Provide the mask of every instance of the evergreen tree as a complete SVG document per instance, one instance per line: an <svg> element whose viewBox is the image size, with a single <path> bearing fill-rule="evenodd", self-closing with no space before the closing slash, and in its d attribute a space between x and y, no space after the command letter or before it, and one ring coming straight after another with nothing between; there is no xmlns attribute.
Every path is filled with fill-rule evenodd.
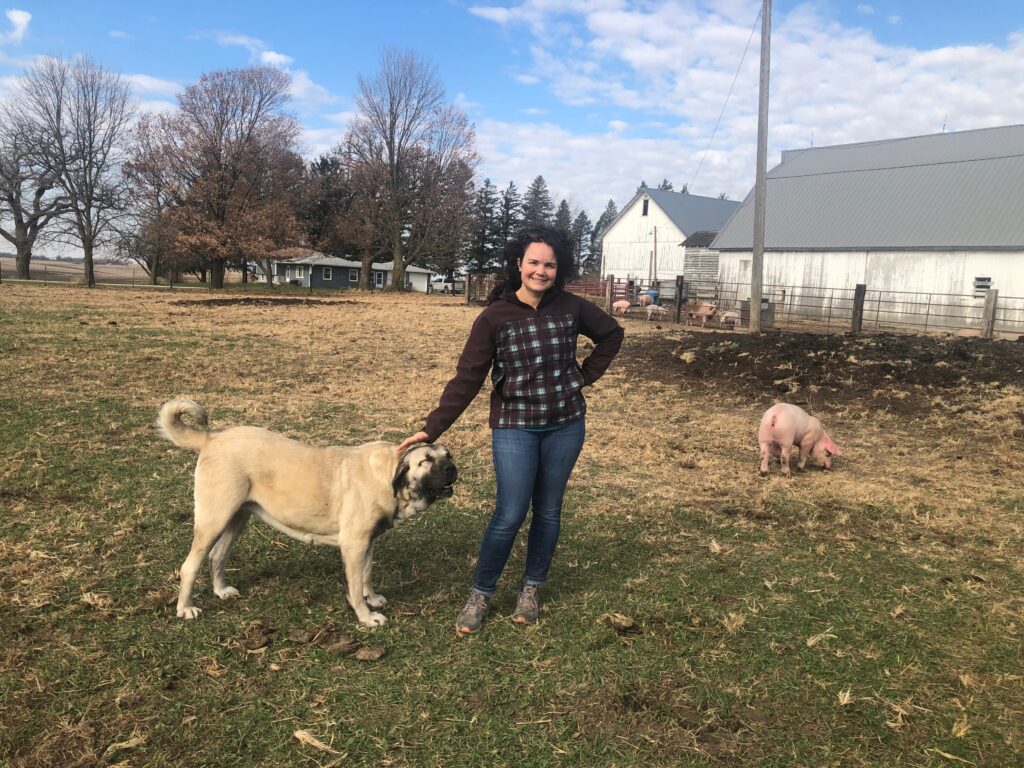
<svg viewBox="0 0 1024 768"><path fill-rule="evenodd" d="M573 221L570 229L577 249L576 254L580 275L589 275L596 274L600 267L599 261L595 266L592 262L592 255L591 242L593 227L585 211L581 210Z"/></svg>
<svg viewBox="0 0 1024 768"><path fill-rule="evenodd" d="M548 187L542 175L538 175L530 185L525 193L523 201L523 224L526 226L550 224L554 213L554 207Z"/></svg>
<svg viewBox="0 0 1024 768"><path fill-rule="evenodd" d="M555 226L562 229L567 232L571 231L572 221L572 215L567 201L562 199L556 212L554 222Z"/></svg>
<svg viewBox="0 0 1024 768"><path fill-rule="evenodd" d="M477 191L474 203L474 222L472 234L472 243L468 268L474 272L488 272L496 266L496 261L504 244L504 240L500 240L500 198L496 187L489 179L485 179L483 184Z"/></svg>
<svg viewBox="0 0 1024 768"><path fill-rule="evenodd" d="M590 261L595 265L594 270L599 272L602 260L602 247L601 238L605 230L618 215L618 210L613 200L609 200L605 210L594 225L591 237Z"/></svg>
<svg viewBox="0 0 1024 768"><path fill-rule="evenodd" d="M523 209L522 200L514 182L510 182L507 188L502 192L499 205L498 225L495 242L499 252L521 226L523 222Z"/></svg>

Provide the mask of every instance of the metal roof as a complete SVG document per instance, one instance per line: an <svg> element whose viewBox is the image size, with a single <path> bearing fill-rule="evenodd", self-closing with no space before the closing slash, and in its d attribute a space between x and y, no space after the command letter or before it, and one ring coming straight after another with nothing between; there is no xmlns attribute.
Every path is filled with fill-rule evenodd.
<svg viewBox="0 0 1024 768"><path fill-rule="evenodd" d="M605 227L604 232L608 232L621 217L646 194L658 205L685 236L704 230L718 231L734 213L739 206L740 202L644 187L640 187L634 197L622 209L618 215Z"/></svg>
<svg viewBox="0 0 1024 768"><path fill-rule="evenodd" d="M802 249L826 250L875 249L1024 248L1024 125L1002 127L833 146L783 151L782 161L766 175L765 248L777 250ZM720 250L751 250L753 237L753 189L711 245Z"/></svg>
<svg viewBox="0 0 1024 768"><path fill-rule="evenodd" d="M300 258L285 260L279 262L287 264L318 265L336 267L361 268L361 261L340 258L309 250L310 255ZM371 270L382 271L392 271L394 267L394 261L387 262L376 262L371 265ZM410 273L433 274L429 269L411 265L406 265L405 271Z"/></svg>

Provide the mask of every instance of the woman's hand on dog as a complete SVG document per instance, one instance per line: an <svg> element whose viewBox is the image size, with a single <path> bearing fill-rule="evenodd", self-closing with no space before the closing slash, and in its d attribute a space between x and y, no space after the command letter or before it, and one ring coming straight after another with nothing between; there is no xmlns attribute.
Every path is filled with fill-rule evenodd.
<svg viewBox="0 0 1024 768"><path fill-rule="evenodd" d="M429 441L429 437L426 432L421 431L407 438L399 445L398 450L401 451L414 444Z"/></svg>

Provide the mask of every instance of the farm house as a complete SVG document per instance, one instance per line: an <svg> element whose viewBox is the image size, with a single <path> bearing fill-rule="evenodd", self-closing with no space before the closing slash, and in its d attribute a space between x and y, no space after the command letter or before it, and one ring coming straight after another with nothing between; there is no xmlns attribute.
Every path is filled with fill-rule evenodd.
<svg viewBox="0 0 1024 768"><path fill-rule="evenodd" d="M1024 157L1024 125L784 151L779 164L767 173L763 275L766 300L791 307L802 303L832 312L828 292L850 295L858 283L877 297L874 311L883 324L909 322L932 313L935 328L975 327L990 287L997 290L1003 331L1024 332ZM738 301L749 299L753 229L753 190L711 244L719 253L719 286L734 285Z"/></svg>
<svg viewBox="0 0 1024 768"><path fill-rule="evenodd" d="M739 202L650 188L641 186L635 195L605 230L602 239L602 257L601 274L647 282L657 280L672 282L676 276L685 274L688 278L713 280L717 272L717 263L706 247L709 241L708 232L718 232L739 206Z"/></svg>
<svg viewBox="0 0 1024 768"><path fill-rule="evenodd" d="M347 289L357 287L362 266L359 261L335 257L312 251L304 251L305 255L299 258L274 262L275 277L278 281L307 287ZM431 274L430 270L408 265L405 271L407 289L426 293ZM371 288L381 289L392 285L393 262L372 264L369 284Z"/></svg>

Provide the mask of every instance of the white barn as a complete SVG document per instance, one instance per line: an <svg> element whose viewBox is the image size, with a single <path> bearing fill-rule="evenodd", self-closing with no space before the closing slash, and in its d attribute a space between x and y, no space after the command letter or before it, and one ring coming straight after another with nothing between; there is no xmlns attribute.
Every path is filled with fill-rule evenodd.
<svg viewBox="0 0 1024 768"><path fill-rule="evenodd" d="M645 281L661 280L673 281L678 274L693 279L714 279L717 268L717 263L706 261L708 237L693 237L699 233L718 232L739 206L739 202L642 187L606 228L602 236L602 256L601 275ZM685 244L688 238L703 243L696 249ZM697 273L709 270L712 274L702 275Z"/></svg>
<svg viewBox="0 0 1024 768"><path fill-rule="evenodd" d="M784 151L779 164L767 173L763 276L764 286L790 286L787 301L799 301L799 286L808 292L824 289L851 289L860 282L873 291L956 295L964 318L976 317L989 287L999 290L999 308L1017 314L1024 308L1024 124L995 128ZM719 252L719 281L739 284L738 300L749 299L753 232L753 189L711 245ZM892 320L904 321L912 310L910 303L890 305Z"/></svg>

